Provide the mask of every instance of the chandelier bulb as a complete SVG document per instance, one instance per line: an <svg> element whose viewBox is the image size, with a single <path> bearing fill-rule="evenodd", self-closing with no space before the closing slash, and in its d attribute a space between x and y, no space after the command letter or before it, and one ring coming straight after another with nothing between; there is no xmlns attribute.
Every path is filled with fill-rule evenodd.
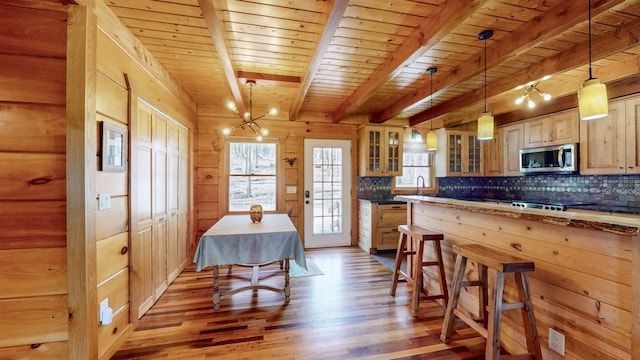
<svg viewBox="0 0 640 360"><path fill-rule="evenodd" d="M541 95L543 99L543 100L547 101L551 100L552 96L550 94L546 93L541 93Z"/></svg>
<svg viewBox="0 0 640 360"><path fill-rule="evenodd" d="M226 136L230 135L232 130L229 128L223 128L222 133L224 133L222 134Z"/></svg>
<svg viewBox="0 0 640 360"><path fill-rule="evenodd" d="M256 138L256 139L258 142L262 142L263 141L263 137L262 135L258 135Z"/></svg>
<svg viewBox="0 0 640 360"><path fill-rule="evenodd" d="M532 109L535 108L536 105L534 101L530 99L528 101L528 108Z"/></svg>
<svg viewBox="0 0 640 360"><path fill-rule="evenodd" d="M523 96L519 96L515 101L515 104L519 105L523 103L526 97L525 95L521 95Z"/></svg>
<svg viewBox="0 0 640 360"><path fill-rule="evenodd" d="M260 132L262 136L266 136L269 135L269 130L265 128L261 128Z"/></svg>
<svg viewBox="0 0 640 360"><path fill-rule="evenodd" d="M273 116L277 115L277 109L275 108L271 108L269 111L269 116Z"/></svg>

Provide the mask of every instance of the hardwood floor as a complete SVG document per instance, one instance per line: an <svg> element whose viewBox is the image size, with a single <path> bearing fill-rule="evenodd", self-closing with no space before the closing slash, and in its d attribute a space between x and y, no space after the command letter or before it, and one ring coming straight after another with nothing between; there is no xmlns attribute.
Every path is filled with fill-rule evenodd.
<svg viewBox="0 0 640 360"><path fill-rule="evenodd" d="M166 292L141 320L137 329L111 359L390 359L484 359L484 340L471 329L458 329L451 344L443 344L439 339L445 308L433 301L421 301L421 318L412 318L409 311L409 292L405 282L399 283L395 298L388 294L392 271L358 248L334 248L306 251L307 258L312 258L324 274L291 279L291 301L285 305L283 295L268 291L249 291L222 298L220 311L214 311L212 301L212 270L196 272L191 265L170 286ZM246 285L251 273L250 268L234 267L233 275L226 277L226 270L221 272L221 289ZM278 266L274 264L261 270L261 283L283 287L283 278Z"/></svg>

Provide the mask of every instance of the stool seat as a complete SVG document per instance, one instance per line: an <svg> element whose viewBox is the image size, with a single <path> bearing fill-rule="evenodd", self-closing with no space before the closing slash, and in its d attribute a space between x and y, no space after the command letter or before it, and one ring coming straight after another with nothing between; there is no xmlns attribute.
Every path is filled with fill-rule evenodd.
<svg viewBox="0 0 640 360"><path fill-rule="evenodd" d="M442 341L446 343L450 341L456 316L487 339L486 343L485 358L495 360L500 359L500 328L502 311L520 309L522 317L528 353L521 356L542 360L540 342L536 329L532 303L526 273L535 270L535 263L508 253L500 252L478 244L455 244L452 249L456 255L456 261L450 298L447 304L441 337ZM458 303L461 287L477 286L481 287L478 298L481 324L459 308ZM504 280L505 273L514 273L519 302L509 303L503 302ZM474 261L478 267L478 281L463 281L466 268L467 260ZM487 281L487 269L493 269L494 282Z"/></svg>
<svg viewBox="0 0 640 360"><path fill-rule="evenodd" d="M438 266L441 290L441 294L431 295L426 295L425 298L430 300L439 299L443 299L445 304L448 302L448 291L445 274L440 242L444 238L443 234L415 225L399 225L398 230L400 234L399 239L394 267L392 284L389 293L394 297L400 275L412 286L412 299L411 312L412 316L418 316L419 304L421 295L424 291L423 284L423 267L428 266ZM430 241L433 243L434 261L424 261L424 243ZM402 271L401 266L404 259L407 259L407 271ZM415 257L413 261L408 260L408 256ZM414 241L417 248L414 250Z"/></svg>

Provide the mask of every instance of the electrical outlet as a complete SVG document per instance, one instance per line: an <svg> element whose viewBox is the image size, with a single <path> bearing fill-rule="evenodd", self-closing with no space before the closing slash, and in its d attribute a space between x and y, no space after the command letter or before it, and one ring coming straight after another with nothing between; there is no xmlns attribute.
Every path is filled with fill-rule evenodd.
<svg viewBox="0 0 640 360"><path fill-rule="evenodd" d="M549 337L548 344L550 349L564 356L565 354L565 336L561 333L549 327Z"/></svg>

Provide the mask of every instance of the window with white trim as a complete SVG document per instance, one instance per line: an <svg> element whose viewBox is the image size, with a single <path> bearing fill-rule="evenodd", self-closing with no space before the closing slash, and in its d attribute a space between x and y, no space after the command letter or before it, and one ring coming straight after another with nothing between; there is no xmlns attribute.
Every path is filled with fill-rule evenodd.
<svg viewBox="0 0 640 360"><path fill-rule="evenodd" d="M423 192L435 192L436 188L435 183L434 152L426 150L425 144L414 144L410 143L404 145L403 152L403 157L402 176L395 176L394 193L406 193L415 194L418 189ZM419 176L422 176L418 182ZM422 179L424 179L424 186Z"/></svg>
<svg viewBox="0 0 640 360"><path fill-rule="evenodd" d="M243 138L241 142L231 140L227 143L228 189L228 212L248 212L252 204L260 204L264 211L273 211L277 209L276 198L277 180L276 176L277 166L277 144L266 140L262 142L253 142Z"/></svg>

